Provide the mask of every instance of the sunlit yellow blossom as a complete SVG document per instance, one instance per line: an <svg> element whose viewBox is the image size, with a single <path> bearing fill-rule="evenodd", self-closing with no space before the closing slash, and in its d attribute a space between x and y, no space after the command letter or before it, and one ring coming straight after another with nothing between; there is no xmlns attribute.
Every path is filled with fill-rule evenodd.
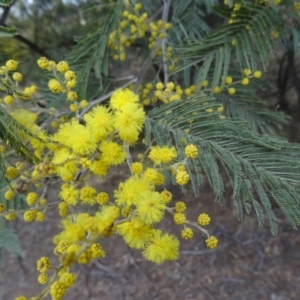
<svg viewBox="0 0 300 300"><path fill-rule="evenodd" d="M64 73L69 70L69 66L67 62L65 61L60 61L57 65L57 69L60 73Z"/></svg>
<svg viewBox="0 0 300 300"><path fill-rule="evenodd" d="M24 76L20 73L18 72L14 72L12 76L13 80L18 81L16 82L22 81L23 77Z"/></svg>
<svg viewBox="0 0 300 300"><path fill-rule="evenodd" d="M69 288L70 287L74 285L76 280L76 275L68 272L65 272L61 274L60 279L60 283L61 281L64 285L64 286Z"/></svg>
<svg viewBox="0 0 300 300"><path fill-rule="evenodd" d="M9 189L9 190L5 192L4 197L6 200L12 200L13 199L15 195L13 190Z"/></svg>
<svg viewBox="0 0 300 300"><path fill-rule="evenodd" d="M188 157L194 159L198 157L198 149L195 145L191 144L190 144L186 146L185 149L185 153L186 157Z"/></svg>
<svg viewBox="0 0 300 300"><path fill-rule="evenodd" d="M63 202L60 203L58 207L59 215L62 217L66 217L68 215L69 211L67 203L63 201Z"/></svg>
<svg viewBox="0 0 300 300"><path fill-rule="evenodd" d="M8 70L13 71L17 69L18 64L19 63L14 60L8 60L6 63L6 68L7 66Z"/></svg>
<svg viewBox="0 0 300 300"><path fill-rule="evenodd" d="M14 98L10 95L8 95L3 98L3 102L8 105L12 105L14 102Z"/></svg>
<svg viewBox="0 0 300 300"><path fill-rule="evenodd" d="M100 160L94 160L89 167L89 168L93 174L94 173L95 175L104 176L107 174L109 166L106 161Z"/></svg>
<svg viewBox="0 0 300 300"><path fill-rule="evenodd" d="M67 148L63 148L60 150L56 151L52 160L53 164L57 164L56 171L59 176L65 181L69 181L73 180L76 174L79 170L75 160L74 159L75 155L70 153Z"/></svg>
<svg viewBox="0 0 300 300"><path fill-rule="evenodd" d="M132 91L128 89L119 89L115 91L110 100L110 106L114 109L118 110L122 108L125 105L131 103L135 103L139 102L139 96L137 95Z"/></svg>
<svg viewBox="0 0 300 300"><path fill-rule="evenodd" d="M19 173L17 169L15 167L11 166L10 166L6 168L6 177L9 179L13 179L17 177Z"/></svg>
<svg viewBox="0 0 300 300"><path fill-rule="evenodd" d="M140 249L144 249L147 243L152 238L154 231L151 226L152 225L146 225L141 221L135 218L136 219L133 219L129 222L122 223L117 226L117 233L123 236L124 239L127 244L132 248Z"/></svg>
<svg viewBox="0 0 300 300"><path fill-rule="evenodd" d="M173 159L177 157L177 152L175 148L176 147L169 147L165 146L161 147L157 146L153 146L155 147L152 147L150 152L149 157L155 164L166 163L170 163Z"/></svg>
<svg viewBox="0 0 300 300"><path fill-rule="evenodd" d="M144 177L150 182L154 184L156 184L156 182L159 172L153 168L147 168L144 173Z"/></svg>
<svg viewBox="0 0 300 300"><path fill-rule="evenodd" d="M30 192L30 194L29 192L26 198L27 204L31 206L32 205L34 205L37 201L39 197L39 195L38 194L34 192Z"/></svg>
<svg viewBox="0 0 300 300"><path fill-rule="evenodd" d="M73 222L72 218L71 217L67 217L67 218L62 220L61 224L62 224L64 230L60 233L60 239L65 242L71 243L75 243L80 241L84 239L86 235L85 229L79 224Z"/></svg>
<svg viewBox="0 0 300 300"><path fill-rule="evenodd" d="M59 281L55 281L55 282L51 284L50 289L50 295L52 296L52 300L53 299L61 300L63 296L64 296L66 292L66 288L64 284L65 283L63 283Z"/></svg>
<svg viewBox="0 0 300 300"><path fill-rule="evenodd" d="M138 162L134 162L133 164L132 162L131 168L132 172L134 175L142 173L143 169L143 165L142 164Z"/></svg>
<svg viewBox="0 0 300 300"><path fill-rule="evenodd" d="M47 271L51 268L51 262L49 258L44 256L45 257L41 257L37 262L37 270L42 273L46 272Z"/></svg>
<svg viewBox="0 0 300 300"><path fill-rule="evenodd" d="M71 92L68 92L67 96L67 100L72 101L76 101L78 97L77 93L73 91L69 91Z"/></svg>
<svg viewBox="0 0 300 300"><path fill-rule="evenodd" d="M123 141L131 143L131 144L136 142L138 138L138 135L142 128L142 126L145 120L145 113L142 107L134 103L130 103L123 106L120 110L115 113L115 121L114 125L118 132L120 137Z"/></svg>
<svg viewBox="0 0 300 300"><path fill-rule="evenodd" d="M178 239L174 236L163 232L159 230L155 230L154 234L145 250L143 252L143 256L148 260L157 263L161 263L167 260L176 260L179 256L179 243Z"/></svg>
<svg viewBox="0 0 300 300"><path fill-rule="evenodd" d="M59 196L69 205L76 205L78 200L79 195L79 191L74 187L68 184L63 184L60 191Z"/></svg>
<svg viewBox="0 0 300 300"><path fill-rule="evenodd" d="M48 275L45 273L41 273L38 277L38 279L37 279L40 284L44 284L47 283L48 279Z"/></svg>
<svg viewBox="0 0 300 300"><path fill-rule="evenodd" d="M106 141L102 142L99 148L102 153L102 158L101 158L106 164L111 165L118 165L122 163L123 163L126 158L126 153L123 148L123 147L118 144L114 142L109 141Z"/></svg>
<svg viewBox="0 0 300 300"><path fill-rule="evenodd" d="M74 71L69 70L67 71L66 71L64 75L66 80L68 81L75 80L76 80L76 75Z"/></svg>
<svg viewBox="0 0 300 300"><path fill-rule="evenodd" d="M178 201L177 203L176 201L175 207L175 211L179 213L183 213L186 209L186 204L182 201Z"/></svg>
<svg viewBox="0 0 300 300"><path fill-rule="evenodd" d="M24 221L28 222L32 222L35 219L37 212L36 210L29 210L25 212L23 216L24 217Z"/></svg>
<svg viewBox="0 0 300 300"><path fill-rule="evenodd" d="M62 87L59 81L55 79L51 79L48 84L49 89L54 93L60 93L62 91Z"/></svg>
<svg viewBox="0 0 300 300"><path fill-rule="evenodd" d="M164 202L161 194L157 192L150 191L146 191L139 194L138 200L136 204L137 206L138 217L140 218L142 222L146 224L150 224L158 222L162 220L166 206L165 202Z"/></svg>
<svg viewBox="0 0 300 300"><path fill-rule="evenodd" d="M49 66L49 62L47 58L43 57L42 57L37 60L38 66L42 69L47 69Z"/></svg>
<svg viewBox="0 0 300 300"><path fill-rule="evenodd" d="M115 228L114 223L119 216L120 214L120 209L116 206L103 206L101 212L97 212L95 216L95 220L99 231L104 237L108 237L109 236L114 232Z"/></svg>
<svg viewBox="0 0 300 300"><path fill-rule="evenodd" d="M96 150L96 141L94 137L90 131L83 125L82 125L77 122L73 122L71 123L67 123L61 125L58 132L54 135L53 139L59 142L72 149L73 152L77 154L84 155L90 154Z"/></svg>
<svg viewBox="0 0 300 300"><path fill-rule="evenodd" d="M161 194L162 198L165 203L169 203L172 199L172 193L170 191L166 190L162 191Z"/></svg>
<svg viewBox="0 0 300 300"><path fill-rule="evenodd" d="M181 235L183 239L187 239L187 240L192 238L193 236L193 232L191 228L187 227L185 228L181 231Z"/></svg>
<svg viewBox="0 0 300 300"><path fill-rule="evenodd" d="M101 192L97 194L96 198L96 202L100 204L101 205L106 205L108 203L109 199L109 195L105 192Z"/></svg>
<svg viewBox="0 0 300 300"><path fill-rule="evenodd" d="M186 220L186 216L182 213L176 212L174 215L174 222L179 225L182 224L184 224Z"/></svg>
<svg viewBox="0 0 300 300"><path fill-rule="evenodd" d="M97 141L101 141L105 139L109 133L113 132L114 129L113 124L114 121L113 116L109 110L109 109L103 106L99 106L95 107L89 112L84 116L84 120L86 121L87 127L91 132Z"/></svg>
<svg viewBox="0 0 300 300"><path fill-rule="evenodd" d="M144 176L138 176L136 175L131 177L124 182L120 183L118 188L114 193L115 198L118 205L124 205L131 206L132 204L136 204L139 198L139 194L146 191L153 191L154 187L153 183L149 182Z"/></svg>
<svg viewBox="0 0 300 300"><path fill-rule="evenodd" d="M204 213L203 213L199 215L198 218L198 222L201 226L205 226L209 225L211 219L210 218L208 214Z"/></svg>
<svg viewBox="0 0 300 300"><path fill-rule="evenodd" d="M176 182L180 185L184 185L188 183L189 179L189 174L185 171L179 171L178 173L177 171L176 178Z"/></svg>
<svg viewBox="0 0 300 300"><path fill-rule="evenodd" d="M216 237L212 236L211 237L205 240L205 242L208 248L209 248L213 249L217 247L218 243L218 239Z"/></svg>
<svg viewBox="0 0 300 300"><path fill-rule="evenodd" d="M89 186L84 186L86 187L81 188L80 192L80 196L79 197L82 202L89 205L92 205L96 203L96 193L97 193L95 189L94 188Z"/></svg>

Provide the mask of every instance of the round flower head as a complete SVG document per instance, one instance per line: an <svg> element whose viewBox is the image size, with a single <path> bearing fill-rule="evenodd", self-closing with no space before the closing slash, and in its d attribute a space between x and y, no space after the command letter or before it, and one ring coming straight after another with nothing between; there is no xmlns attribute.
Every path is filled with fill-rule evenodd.
<svg viewBox="0 0 300 300"><path fill-rule="evenodd" d="M57 69L60 73L64 73L69 70L69 66L67 62L65 61L60 61L57 65Z"/></svg>
<svg viewBox="0 0 300 300"><path fill-rule="evenodd" d="M128 89L117 89L113 94L110 100L110 105L113 109L118 110L122 109L124 105L131 103L135 103L139 102L139 96L137 95L132 91Z"/></svg>
<svg viewBox="0 0 300 300"><path fill-rule="evenodd" d="M163 232L159 230L156 230L153 235L153 236L145 250L144 249L143 256L148 260L157 263L162 263L167 260L175 260L178 258L179 254L179 243L178 239L174 236Z"/></svg>
<svg viewBox="0 0 300 300"><path fill-rule="evenodd" d="M8 60L6 63L6 67L7 67L9 71L13 71L17 69L18 64L19 63L14 60Z"/></svg>
<svg viewBox="0 0 300 300"><path fill-rule="evenodd" d="M138 215L142 222L146 224L150 224L155 223L161 221L164 215L164 212L166 208L166 205L163 200L162 195L157 192L148 191L144 192L139 195L139 199L136 205L137 205L137 209Z"/></svg>

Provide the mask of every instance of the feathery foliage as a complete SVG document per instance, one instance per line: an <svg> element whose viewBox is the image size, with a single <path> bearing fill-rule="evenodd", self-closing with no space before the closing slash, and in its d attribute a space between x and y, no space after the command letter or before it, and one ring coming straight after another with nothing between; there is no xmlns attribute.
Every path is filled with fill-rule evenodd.
<svg viewBox="0 0 300 300"><path fill-rule="evenodd" d="M89 5L88 10L93 10L97 11L97 20L92 20L86 24L84 33L81 37L76 39L77 44L74 48L69 57L70 62L75 68L77 70L79 86L78 90L79 96L83 99L90 99L98 95L103 89L103 78L108 77L108 58L107 45L109 34L116 29L120 19L122 5L122 1L118 0L118 1L106 4L99 2ZM89 80L92 74L94 82ZM94 87L91 89L91 84Z"/></svg>
<svg viewBox="0 0 300 300"><path fill-rule="evenodd" d="M238 218L242 219L244 210L249 213L253 207L257 215L259 225L263 225L265 218L264 212L268 219L272 234L277 234L276 218L272 209L271 197L277 202L293 226L297 228L300 224L300 195L297 187L300 183L300 145L292 144L281 138L255 134L249 127L245 121L237 119L220 119L219 113L206 113L207 108L217 108L219 104L212 98L202 93L186 101L179 101L162 106L151 111L146 122L146 133L147 141L149 145L152 135L159 145L170 144L175 144L183 159L184 155L184 145L191 143L197 145L200 154L198 160L193 164L188 164L189 171L194 191L197 195L201 178L205 173L219 203L223 203L224 184L220 172L219 161L229 177L233 187L233 198L238 214ZM254 189L260 201L256 201L253 193Z"/></svg>
<svg viewBox="0 0 300 300"><path fill-rule="evenodd" d="M0 225L2 225L0 229L0 256L1 258L1 254L4 249L11 253L19 256L24 257L24 253L21 248L18 236L16 234L13 229L8 227L3 227L5 226L2 221L1 223L0 221Z"/></svg>
<svg viewBox="0 0 300 300"><path fill-rule="evenodd" d="M18 34L19 34L19 30L16 28L1 26L0 27L0 37L12 37Z"/></svg>
<svg viewBox="0 0 300 300"><path fill-rule="evenodd" d="M37 138L32 132L28 130L22 125L18 122L5 111L1 105L0 108L0 139L16 151L16 153L22 157L26 160L32 162L37 162L38 159L32 152L23 142L20 136L20 133L24 133L26 135L30 137ZM0 158L0 166L4 166L3 165L2 155Z"/></svg>

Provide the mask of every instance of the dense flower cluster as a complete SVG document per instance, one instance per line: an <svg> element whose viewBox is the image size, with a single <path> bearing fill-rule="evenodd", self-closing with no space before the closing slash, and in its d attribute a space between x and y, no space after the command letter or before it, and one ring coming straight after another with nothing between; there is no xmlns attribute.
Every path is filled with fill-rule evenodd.
<svg viewBox="0 0 300 300"><path fill-rule="evenodd" d="M76 282L76 275L70 272L73 264L88 264L93 260L106 257L106 252L102 245L102 240L115 234L121 236L129 247L140 250L145 259L159 264L169 260L176 260L179 256L179 238L159 228L160 223L168 214L172 216L174 223L181 227L181 239L186 240L192 239L195 234L194 229L201 231L207 236L206 245L210 248L215 248L218 242L216 237L210 236L207 230L201 227L209 225L210 217L206 214L201 214L195 223L188 219L187 203L180 201L164 186L170 179L181 187L188 185L193 175L187 167L201 156L200 146L183 141L184 149L179 149L171 144L164 145L154 144L136 159L129 150L138 143L146 120L145 105L154 104L159 100L164 103L191 98L200 86L192 85L186 88L174 83L150 82L141 87L138 94L134 93L132 88L115 89L107 103L99 105L94 105L79 96L76 91L77 81L75 72L66 61L55 62L43 57L37 61L40 68L50 73L52 78L48 82L48 89L55 94L62 94L68 105L71 118L61 115L53 108L48 109L52 130L48 132L38 125L38 114L27 109L14 107L16 96L6 95L0 105L12 105L11 116L36 136L34 137L23 132L19 133L22 139L41 161L30 168L27 163L19 162L6 167L6 176L13 184L4 192L4 198L10 202L19 194L25 194L27 208L15 212L0 203L0 212L8 220L14 220L19 213L25 222L42 222L46 219L48 203L44 193L32 189L41 186L54 178L61 182L57 202L51 204L56 205L61 219L61 232L53 238L54 250L58 263L57 265L44 256L37 261L38 282L46 285L47 293L55 300L60 300ZM161 21L146 23L147 14L140 14L141 5L136 3L133 13L124 11L119 33L112 33L109 40L109 46L116 52L114 58L122 60L126 58L125 47L129 47L136 39L144 37L146 31L150 33L149 48L154 48L158 40L165 39L172 25ZM106 191L103 183L110 171L125 164L126 162L130 173L127 178L119 182L114 191ZM11 76L16 88L22 79L22 73L16 72L18 65L17 61L10 60L0 70L0 76ZM37 90L36 86L24 88L22 99L30 99ZM224 108L221 104L213 110L208 103L203 103L203 111L222 113ZM209 83L206 79L201 88L217 93L223 92L220 87L208 88ZM249 72L244 74L244 78L260 78L261 72ZM166 47L167 59L172 59L172 47ZM224 80L229 87L235 84L230 76ZM4 143L0 148L0 153L4 153L10 146ZM118 35L121 39L121 47L116 48L115 40ZM156 55L161 55L162 49L158 47ZM91 178L98 178L96 184Z"/></svg>

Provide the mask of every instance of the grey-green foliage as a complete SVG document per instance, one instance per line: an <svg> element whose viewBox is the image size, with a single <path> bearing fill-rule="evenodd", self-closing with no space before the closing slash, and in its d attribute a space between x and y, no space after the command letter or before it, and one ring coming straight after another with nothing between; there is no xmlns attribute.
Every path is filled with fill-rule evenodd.
<svg viewBox="0 0 300 300"><path fill-rule="evenodd" d="M214 11L221 17L227 19L231 18L235 21L229 24L228 21L214 29L202 38L186 39L184 45L176 48L182 59L182 64L176 72L185 71L188 75L195 68L194 82L200 85L206 80L209 80L211 88L219 86L223 89L223 95L221 100L227 104L226 112L229 112L228 117L234 116L244 118L249 121L249 125L255 130L259 129L259 132L269 132L273 130L270 125L272 124L281 123L287 120L276 112L269 111L266 116L273 121L260 122L261 118L256 115L261 106L260 104L254 111L254 103L261 102L257 95L257 91L250 80L250 86L248 87L237 85L241 92L233 96L227 95L227 88L223 79L227 76L233 76L234 80L240 80L243 76L242 72L233 75L231 72L233 66L242 69L249 68L254 71L262 67L266 67L270 55L274 55L277 45L283 43L288 44L292 34L294 41L294 45L295 49L299 48L299 29L300 20L299 15L293 9L293 1L286 0L284 9L280 6L270 4L266 6L259 1L244 0L239 2L241 6L240 10L234 11L234 7L226 6L215 6ZM276 40L272 34L275 31L280 37ZM290 22L285 22L288 14ZM242 105L243 109L236 109ZM260 117L266 115L260 113Z"/></svg>
<svg viewBox="0 0 300 300"><path fill-rule="evenodd" d="M172 3L172 23L173 27L172 34L172 42L182 44L185 38L194 38L201 39L211 30L205 19L204 16L211 12L211 8L219 2L215 0L204 1L202 0L185 0L187 1L173 0Z"/></svg>
<svg viewBox="0 0 300 300"><path fill-rule="evenodd" d="M104 78L108 76L108 53L107 44L109 36L118 26L120 20L122 4L122 0L118 0L110 3L103 3L103 1L97 1L93 4L88 6L88 10L94 10L97 15L96 19L94 18L86 24L84 34L80 37L76 39L77 44L74 48L69 57L69 60L77 72L79 85L78 92L81 99L91 99L104 89L102 85ZM95 83L94 86L90 80L92 74L95 79ZM91 88L94 91L91 93Z"/></svg>
<svg viewBox="0 0 300 300"><path fill-rule="evenodd" d="M3 221L0 221L0 262L1 260L1 256L2 252L4 249L13 254L15 254L22 257L24 256L24 252L22 250L20 246L19 238L18 237L12 228L7 227Z"/></svg>
<svg viewBox="0 0 300 300"><path fill-rule="evenodd" d="M38 159L32 152L24 143L19 133L25 134L30 137L37 138L31 131L27 129L6 112L0 104L0 140L4 141L4 143L8 145L15 150L17 154L24 158L26 160L32 162L37 162ZM5 174L5 170L4 161L2 156L0 153L0 170L2 174Z"/></svg>
<svg viewBox="0 0 300 300"><path fill-rule="evenodd" d="M19 32L20 31L16 28L8 27L4 26L0 26L0 37L12 37L18 34ZM0 6L6 7L10 6L13 2L13 0L1 0L0 2Z"/></svg>
<svg viewBox="0 0 300 300"><path fill-rule="evenodd" d="M241 221L245 210L248 214L253 207L257 215L259 225L263 225L266 216L273 234L277 233L276 217L273 211L270 198L273 198L283 211L295 229L300 226L300 194L299 190L300 182L300 145L288 143L284 138L255 134L244 120L236 119L220 119L220 115L217 111L208 115L206 108L212 108L216 109L219 105L214 99L201 92L198 95L188 100L174 102L152 110L148 116L146 123L146 139L148 144L153 137L158 145L175 145L179 153L179 160L184 159L184 148L186 144L192 143L198 146L199 156L196 160L189 160L187 166L194 192L198 195L203 175L206 175L219 203L223 203L224 187L223 179L220 173L219 163L222 165L231 182L233 190L233 200L237 209L238 217Z"/></svg>

